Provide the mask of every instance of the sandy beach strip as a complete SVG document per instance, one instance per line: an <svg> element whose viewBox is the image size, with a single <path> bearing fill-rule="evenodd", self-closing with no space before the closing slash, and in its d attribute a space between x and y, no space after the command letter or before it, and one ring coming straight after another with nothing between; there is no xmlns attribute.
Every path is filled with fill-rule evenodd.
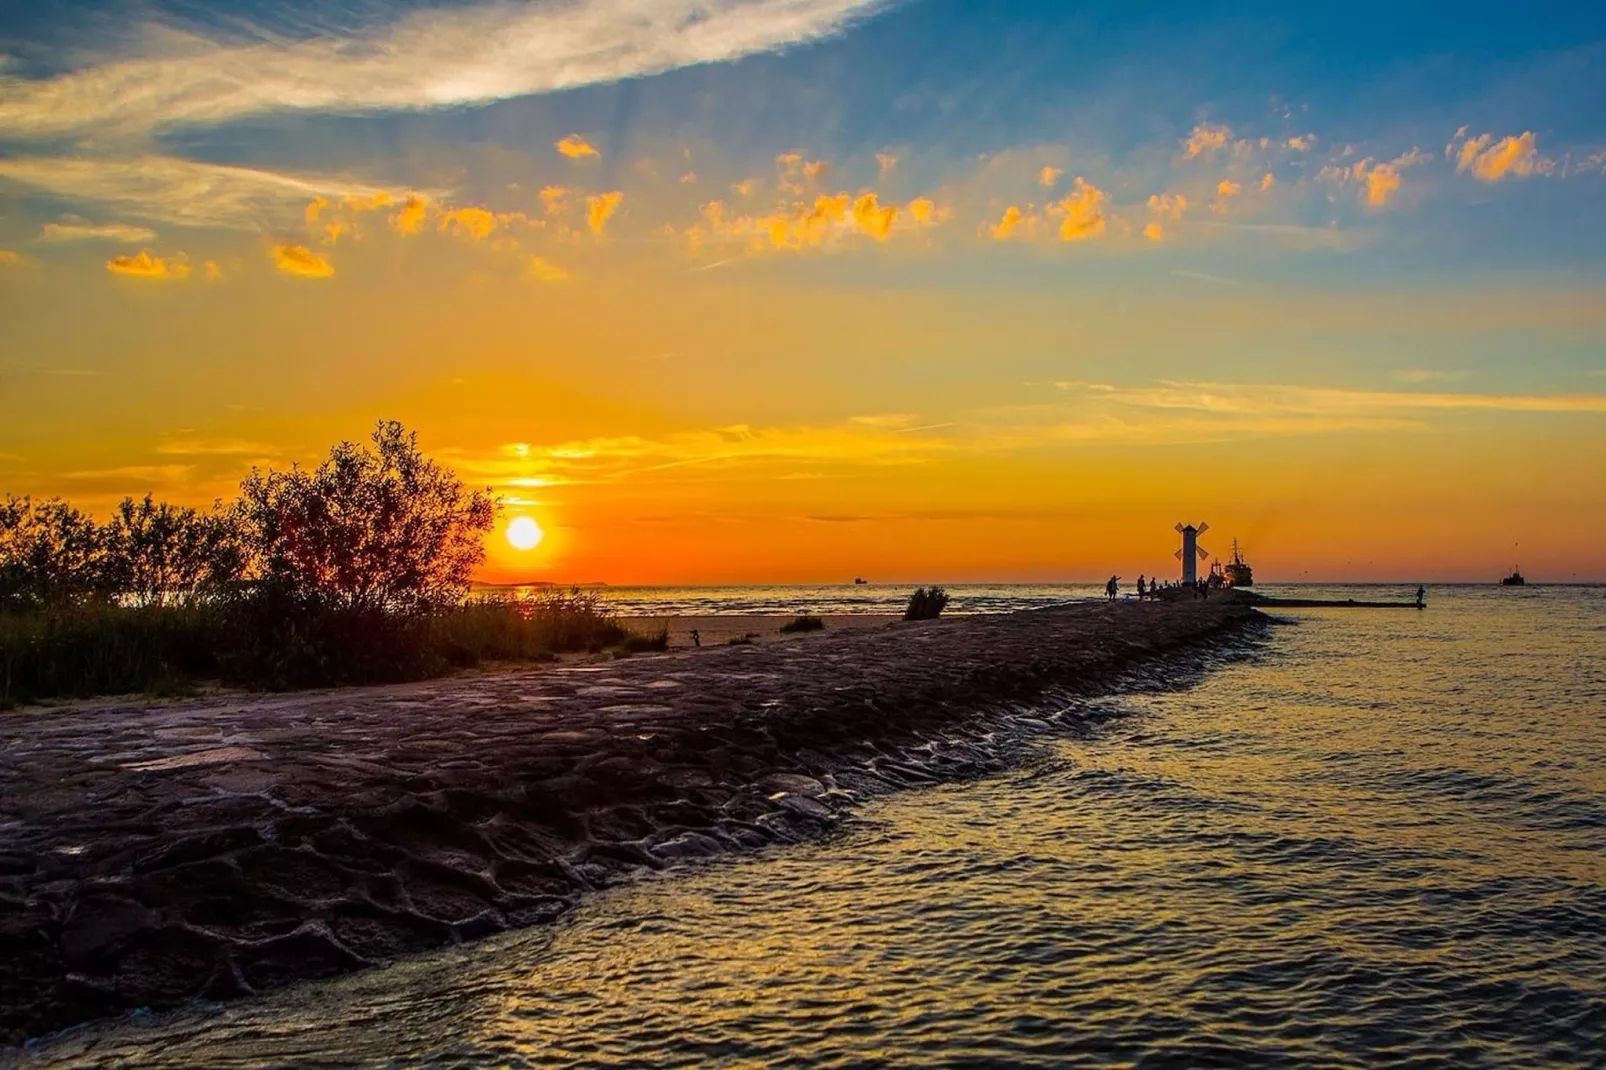
<svg viewBox="0 0 1606 1070"><path fill-rule="evenodd" d="M763 630L739 619L697 618L703 648L385 687L267 695L232 695L164 705L92 706L0 713L0 1040L12 1042L122 1010L236 997L558 917L588 891L681 860L819 836L861 800L885 791L980 773L1008 759L1011 733L1077 701L1139 679L1148 687L1195 677L1230 637L1258 631L1266 618L1232 598L1164 605L1100 604L916 623L861 620L789 639L726 647L708 639Z"/></svg>

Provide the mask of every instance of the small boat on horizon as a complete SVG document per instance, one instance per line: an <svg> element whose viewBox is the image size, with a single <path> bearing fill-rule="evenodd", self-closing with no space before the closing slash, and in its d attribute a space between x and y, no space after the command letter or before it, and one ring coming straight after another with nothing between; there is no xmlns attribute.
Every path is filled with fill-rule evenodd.
<svg viewBox="0 0 1606 1070"><path fill-rule="evenodd" d="M1501 578L1499 582L1500 586L1525 586L1526 582L1525 578L1518 567L1514 567L1513 573L1506 577Z"/></svg>
<svg viewBox="0 0 1606 1070"><path fill-rule="evenodd" d="M869 582L861 577L857 577L853 580L855 585L865 585Z"/></svg>

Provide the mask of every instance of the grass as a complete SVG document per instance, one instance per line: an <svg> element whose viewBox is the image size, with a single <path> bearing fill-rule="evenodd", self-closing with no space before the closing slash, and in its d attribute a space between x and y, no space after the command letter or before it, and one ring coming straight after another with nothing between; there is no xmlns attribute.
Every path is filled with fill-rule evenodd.
<svg viewBox="0 0 1606 1070"><path fill-rule="evenodd" d="M915 621L937 619L951 600L944 589L938 586L917 588L910 597L904 617L905 621Z"/></svg>
<svg viewBox="0 0 1606 1070"><path fill-rule="evenodd" d="M822 630L826 626L824 620L817 616L807 615L801 615L779 628L780 632L787 634L803 633Z"/></svg>
<svg viewBox="0 0 1606 1070"><path fill-rule="evenodd" d="M124 607L105 603L0 613L0 709L47 699L135 693L177 697L193 693L201 680L268 690L425 679L484 664L547 661L560 654L615 648L627 654L667 648L667 631L644 636L630 633L596 595L579 592L546 592L529 599L477 599L460 606L416 617L329 611L265 597L166 607Z"/></svg>

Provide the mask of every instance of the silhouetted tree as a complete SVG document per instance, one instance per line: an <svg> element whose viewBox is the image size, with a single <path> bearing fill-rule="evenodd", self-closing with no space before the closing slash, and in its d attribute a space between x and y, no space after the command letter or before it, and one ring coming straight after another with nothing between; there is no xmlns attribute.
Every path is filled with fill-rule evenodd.
<svg viewBox="0 0 1606 1070"><path fill-rule="evenodd" d="M109 573L104 534L93 518L58 498L35 502L27 497L8 497L0 510L0 607L31 608L103 599L115 596L115 580Z"/></svg>
<svg viewBox="0 0 1606 1070"><path fill-rule="evenodd" d="M136 604L164 606L223 591L240 578L244 569L245 549L232 512L226 511L219 501L210 514L157 502L148 494L140 501L125 497L102 532L108 578L118 592Z"/></svg>
<svg viewBox="0 0 1606 1070"><path fill-rule="evenodd" d="M493 525L498 504L488 491L468 492L453 472L425 456L417 447L417 436L395 421L380 421L366 445L342 441L316 470L253 471L243 483L236 515L257 575L272 588L337 609L412 614L459 602L468 592L472 571L484 558L483 538Z"/></svg>

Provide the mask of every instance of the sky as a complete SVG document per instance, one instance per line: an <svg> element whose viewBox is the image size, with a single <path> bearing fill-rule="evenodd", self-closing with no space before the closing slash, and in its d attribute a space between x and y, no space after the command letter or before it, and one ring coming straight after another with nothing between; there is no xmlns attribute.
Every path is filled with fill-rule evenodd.
<svg viewBox="0 0 1606 1070"><path fill-rule="evenodd" d="M464 0L454 3L151 0L142 4L58 0L0 10L0 493L65 497L101 514L125 494L202 505L231 494L249 468L306 464L390 417L418 431L423 448L505 501L500 526L530 516L546 535L531 551L492 533L484 579L613 583L1068 580L1175 573L1176 523L1207 521L1215 554L1237 537L1261 580L1491 581L1519 564L1532 580L1606 582L1606 7L1574 3L1186 5L965 0Z"/></svg>

